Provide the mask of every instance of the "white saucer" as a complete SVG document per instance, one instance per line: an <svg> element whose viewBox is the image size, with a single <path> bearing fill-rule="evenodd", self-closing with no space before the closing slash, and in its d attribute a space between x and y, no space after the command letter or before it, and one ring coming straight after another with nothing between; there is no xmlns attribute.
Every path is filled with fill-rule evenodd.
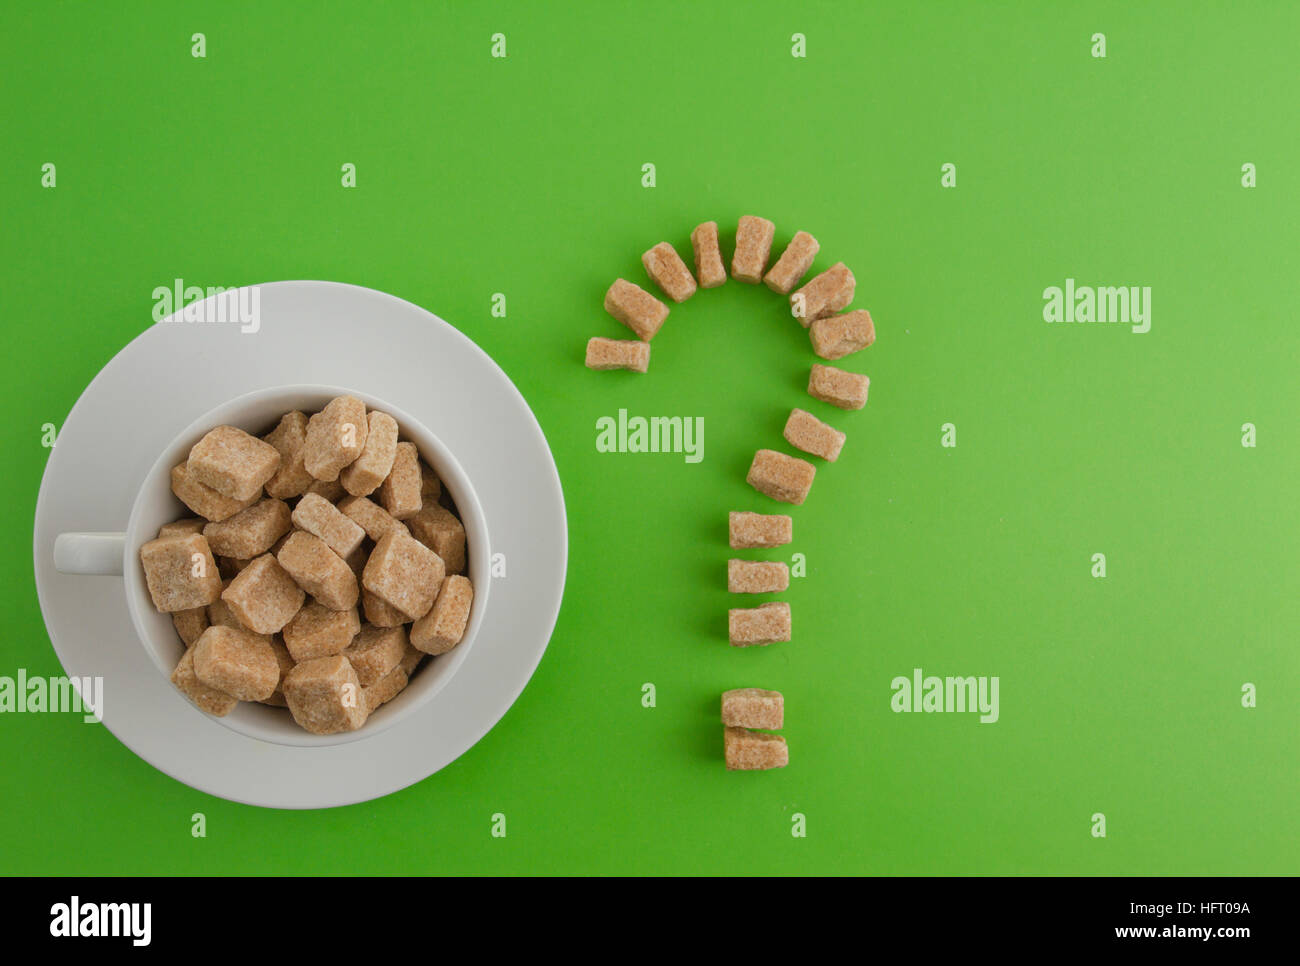
<svg viewBox="0 0 1300 966"><path fill-rule="evenodd" d="M151 326L114 357L88 386L66 419L48 462L37 501L34 536L35 575L39 600L52 643L68 676L104 678L103 723L130 749L164 773L202 791L243 803L282 808L332 807L378 798L430 776L468 750L496 724L528 682L549 641L562 599L567 557L567 525L558 473L543 434L528 405L502 370L466 336L424 309L375 290L333 282L293 281L260 285L260 331L245 334L238 322L165 321ZM427 706L375 736L330 747L289 747L249 738L193 711L151 662L132 629L121 578L60 575L52 564L55 536L68 531L122 531L142 479L161 451L195 417L243 393L289 382L355 386L381 396L425 423L448 445L473 481L493 536L493 552L506 555L507 577L493 579L490 601L472 651L454 676Z"/></svg>

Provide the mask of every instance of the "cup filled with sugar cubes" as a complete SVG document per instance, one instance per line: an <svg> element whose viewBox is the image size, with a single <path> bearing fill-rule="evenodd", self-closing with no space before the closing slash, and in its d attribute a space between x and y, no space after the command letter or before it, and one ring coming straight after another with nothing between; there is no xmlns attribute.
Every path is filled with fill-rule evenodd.
<svg viewBox="0 0 1300 966"><path fill-rule="evenodd" d="M289 745L326 745L360 739L392 726L436 695L468 657L486 605L490 580L489 530L471 480L455 457L423 423L373 395L340 387L282 386L245 394L202 416L176 437L144 479L124 534L61 534L55 553L73 573L111 572L120 565L132 620L153 663L178 691L178 710L208 716L249 737Z"/></svg>

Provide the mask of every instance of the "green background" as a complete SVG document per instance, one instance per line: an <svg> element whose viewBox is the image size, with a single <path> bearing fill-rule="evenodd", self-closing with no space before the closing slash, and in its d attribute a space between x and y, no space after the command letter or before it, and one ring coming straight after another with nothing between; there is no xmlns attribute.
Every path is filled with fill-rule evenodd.
<svg viewBox="0 0 1300 966"><path fill-rule="evenodd" d="M1297 529L1296 254L1299 244L1295 48L1300 19L1294 4L1022 4L700 3L44 5L8 12L0 50L3 114L0 196L5 472L0 478L2 673L59 674L35 597L29 545L47 422L60 423L98 368L150 323L154 287L331 278L385 290L435 311L478 341L520 386L550 439L567 496L571 545L566 597L548 653L522 697L484 741L438 775L380 801L320 812L280 812L231 804L181 786L75 715L0 716L1 870L14 873L1281 873L1297 871ZM843 365L872 377L868 408L844 414L804 394L811 347L777 295L732 281L671 311L646 376L585 370L585 339L627 334L600 306L616 275L643 282L639 253L665 238L688 254L691 227L717 219L727 255L738 215L774 219L778 251L798 228L821 239L817 269L847 261L880 341ZM803 406L849 433L842 459L821 467L789 548L742 556L807 556L809 575L792 583L793 642L743 651L726 645L726 511L783 511L743 482L755 448L776 447L790 407ZM784 691L791 766L766 775L724 771L717 694L740 685ZM920 665L927 673L1000 676L1002 719L891 713L889 681ZM1043 323L1042 290L1069 277L1082 284L1152 286L1153 329ZM637 415L704 416L706 458L596 453L594 421L623 407ZM491 34L507 34L508 59L489 57ZM57 163L57 189L40 187L42 163ZM491 813L507 814L508 837L490 837ZM190 837L193 812L207 814L208 838ZM508 317L490 316L492 292L508 295ZM1241 707L1242 683L1258 685L1258 708ZM943 163L957 164L957 188L939 187ZM206 33L207 59L190 57L193 32ZM344 162L357 165L358 188L339 186ZM1258 448L1241 446L1242 423L1257 424ZM807 35L807 59L791 57L792 33ZM1095 552L1107 554L1108 577L1089 576ZM1090 835L1093 812L1106 813L1108 837ZM940 447L943 423L957 426L957 448ZM657 187L641 187L642 163L657 165ZM1241 187L1246 162L1258 165L1258 188ZM641 707L643 683L656 684L657 708ZM1107 34L1107 58L1089 52L1096 31ZM791 836L792 814L806 815L807 837Z"/></svg>

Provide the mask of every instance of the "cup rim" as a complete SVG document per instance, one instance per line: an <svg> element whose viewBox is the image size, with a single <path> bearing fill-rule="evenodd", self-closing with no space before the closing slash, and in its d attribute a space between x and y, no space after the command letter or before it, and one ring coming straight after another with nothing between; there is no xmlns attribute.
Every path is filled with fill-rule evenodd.
<svg viewBox="0 0 1300 966"><path fill-rule="evenodd" d="M123 569L127 606L138 642L181 703L190 710L246 737L279 745L302 747L329 747L358 741L385 732L431 701L443 689L468 657L482 622L491 585L491 554L488 524L472 480L449 447L423 421L374 394L357 389L317 383L289 383L266 387L241 394L205 411L176 433L141 479L124 530ZM368 409L385 411L397 421L404 437L416 444L420 457L433 468L452 497L465 528L469 558L467 569L475 585L470 616L461 642L447 654L433 656L434 662L445 662L446 671L433 679L427 677L432 669L427 661L403 694L376 710L358 730L316 736L300 728L285 709L267 706L262 710L283 713L284 732L247 720L239 712L259 702L242 702L227 716L206 715L170 683L171 669L164 667L151 643L155 635L146 625L144 614L157 614L149 600L138 557L141 545L154 537L139 533L152 482L176 464L174 450L218 425L239 425L237 415L225 422L215 421L214 414L241 408L281 395L296 397L317 396L327 399L349 394L363 401ZM420 678L426 678L422 692L411 693L412 700L401 701L405 693L420 685ZM287 405L284 413L295 409L315 411L315 406ZM432 445L427 447L410 436L420 435ZM175 644L186 647L178 636Z"/></svg>

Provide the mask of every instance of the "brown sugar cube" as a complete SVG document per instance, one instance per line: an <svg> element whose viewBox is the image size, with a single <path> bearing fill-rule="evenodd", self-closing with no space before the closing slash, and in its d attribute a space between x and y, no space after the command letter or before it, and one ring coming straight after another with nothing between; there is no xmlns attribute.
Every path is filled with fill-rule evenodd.
<svg viewBox="0 0 1300 966"><path fill-rule="evenodd" d="M846 438L845 434L835 429L804 410L796 408L791 411L783 432L785 439L794 447L832 462L837 460Z"/></svg>
<svg viewBox="0 0 1300 966"><path fill-rule="evenodd" d="M788 766L788 747L783 736L728 726L724 730L724 752L727 770L768 770Z"/></svg>
<svg viewBox="0 0 1300 966"><path fill-rule="evenodd" d="M219 598L207 607L206 611L210 626L226 627L252 634L256 633L246 627L235 615L224 600ZM272 634L257 634L261 638L270 643L272 639ZM223 592L228 589L231 581L227 580L223 585Z"/></svg>
<svg viewBox="0 0 1300 966"><path fill-rule="evenodd" d="M634 331L641 340L649 342L659 330L669 313L668 307L653 296L634 284L620 278L611 285L605 296L604 305L607 312Z"/></svg>
<svg viewBox="0 0 1300 966"><path fill-rule="evenodd" d="M267 498L225 520L206 524L203 533L214 553L239 560L250 560L263 554L282 536L290 530L290 511L287 503L279 499Z"/></svg>
<svg viewBox="0 0 1300 966"><path fill-rule="evenodd" d="M420 460L419 465L421 473L421 495L423 503L430 503L437 502L442 495L442 485L437 475L425 461Z"/></svg>
<svg viewBox="0 0 1300 966"><path fill-rule="evenodd" d="M273 634L280 631L298 612L303 606L305 595L293 576L283 568L274 556L268 553L259 557L242 570L222 593L221 597L238 621L255 634Z"/></svg>
<svg viewBox="0 0 1300 966"><path fill-rule="evenodd" d="M280 549L276 559L298 585L326 608L342 611L355 607L359 597L358 581L350 567L319 538L303 531L295 531Z"/></svg>
<svg viewBox="0 0 1300 966"><path fill-rule="evenodd" d="M386 603L400 611L412 621L425 616L433 605L445 574L444 561L432 550L409 534L394 529L380 540L371 554L364 571L362 585Z"/></svg>
<svg viewBox="0 0 1300 966"><path fill-rule="evenodd" d="M233 614L226 603L220 597L207 606L206 610L209 626L223 626L243 630L248 630ZM231 580L223 580L222 593L229 587Z"/></svg>
<svg viewBox="0 0 1300 966"><path fill-rule="evenodd" d="M244 500L231 499L192 478L188 471L188 463L181 463L171 470L171 488L175 496L192 511L208 521L219 521L227 519L257 502L257 496Z"/></svg>
<svg viewBox="0 0 1300 966"><path fill-rule="evenodd" d="M336 503L346 496L346 491L340 482L334 481L327 482L316 480L308 488L307 493L319 495L331 503Z"/></svg>
<svg viewBox="0 0 1300 966"><path fill-rule="evenodd" d="M809 328L810 338L815 354L827 360L836 360L870 346L875 340L874 324L869 312L865 308L823 317L812 322Z"/></svg>
<svg viewBox="0 0 1300 966"><path fill-rule="evenodd" d="M759 548L769 548L789 544L792 540L792 518L787 515L772 515L749 512L731 511L729 515L729 545L736 549Z"/></svg>
<svg viewBox="0 0 1300 966"><path fill-rule="evenodd" d="M600 337L592 337L587 344L585 364L590 369L604 371L623 369L639 373L647 373L650 356L650 344L637 340L617 340Z"/></svg>
<svg viewBox="0 0 1300 966"><path fill-rule="evenodd" d="M379 488L378 495L379 502L387 512L397 520L405 520L419 512L423 504L421 493L421 473L417 449L414 444L407 442L397 443L395 457L391 470Z"/></svg>
<svg viewBox="0 0 1300 966"><path fill-rule="evenodd" d="M781 592L788 589L790 577L788 565L782 562L754 561L731 559L728 563L728 591L732 593L762 593Z"/></svg>
<svg viewBox="0 0 1300 966"><path fill-rule="evenodd" d="M322 410L309 418L303 454L305 468L319 482L336 482L341 470L353 462L363 451L368 436L368 424L365 404L355 397L344 395L331 400Z"/></svg>
<svg viewBox="0 0 1300 966"><path fill-rule="evenodd" d="M263 486L279 469L281 458L275 447L234 426L220 426L208 432L191 448L187 462L188 471L194 480L231 499L246 500L260 496Z"/></svg>
<svg viewBox="0 0 1300 966"><path fill-rule="evenodd" d="M174 686L189 698L194 705L206 713L219 717L229 714L238 704L237 699L216 689L207 686L200 682L195 673L193 659L194 647L188 647L173 672L170 679Z"/></svg>
<svg viewBox="0 0 1300 966"><path fill-rule="evenodd" d="M365 446L358 458L341 471L338 479L348 493L354 496L365 496L377 489L391 471L398 443L398 426L394 418L386 413L373 411L368 414L368 429Z"/></svg>
<svg viewBox="0 0 1300 966"><path fill-rule="evenodd" d="M172 613L172 619L174 626L183 642L187 647L193 644L210 624L207 614L207 606L199 606L186 610Z"/></svg>
<svg viewBox="0 0 1300 966"><path fill-rule="evenodd" d="M694 295L697 289L696 281L672 245L667 242L660 242L642 255L642 261L648 275L669 298L676 303L682 303Z"/></svg>
<svg viewBox="0 0 1300 966"><path fill-rule="evenodd" d="M746 479L748 483L760 492L777 500L797 505L804 503L813 482L816 468L807 461L772 450L760 449L755 456Z"/></svg>
<svg viewBox="0 0 1300 966"><path fill-rule="evenodd" d="M362 688L363 702L368 714L372 712L395 697L408 685L408 674L399 666L373 684Z"/></svg>
<svg viewBox="0 0 1300 966"><path fill-rule="evenodd" d="M157 536L161 537L201 533L208 521L199 517L194 517L171 522L163 525L159 530Z"/></svg>
<svg viewBox="0 0 1300 966"><path fill-rule="evenodd" d="M700 280L700 288L715 288L727 281L727 269L722 263L722 250L718 245L718 223L714 221L708 221L696 226L691 235L691 248L695 250L695 277Z"/></svg>
<svg viewBox="0 0 1300 966"><path fill-rule="evenodd" d="M368 715L357 674L346 657L340 654L298 663L286 676L283 685L283 693L294 720L311 734L325 735L354 730L362 726Z"/></svg>
<svg viewBox="0 0 1300 966"><path fill-rule="evenodd" d="M279 669L280 675L276 688L270 697L264 699L262 703L278 707L287 707L282 690L284 678L292 669L296 663L284 644L277 636L271 640L270 645L275 655Z"/></svg>
<svg viewBox="0 0 1300 966"><path fill-rule="evenodd" d="M800 230L795 235L777 262L768 272L763 280L768 288L782 295L788 295L809 270L820 248L819 243L811 234Z"/></svg>
<svg viewBox="0 0 1300 966"><path fill-rule="evenodd" d="M348 558L359 548L366 536L364 529L356 522L341 512L336 506L317 494L309 493L304 495L292 512L292 522L299 528L320 538L340 557Z"/></svg>
<svg viewBox="0 0 1300 966"><path fill-rule="evenodd" d="M428 613L413 624L410 634L411 643L420 650L430 654L442 654L452 649L462 640L467 624L473 600L473 588L468 578L458 575L451 575L445 579L436 602Z"/></svg>
<svg viewBox="0 0 1300 966"><path fill-rule="evenodd" d="M221 591L221 578L206 539L199 533L158 538L147 542L140 548L140 558L145 572L147 585L153 604L158 611L171 613L188 610L209 604L219 596Z"/></svg>
<svg viewBox="0 0 1300 966"><path fill-rule="evenodd" d="M443 560L447 573L459 574L465 572L467 564L466 533L462 522L449 510L439 504L434 504L423 509L407 521L411 535L430 548Z"/></svg>
<svg viewBox="0 0 1300 966"><path fill-rule="evenodd" d="M729 641L734 646L764 645L776 642L787 642L791 640L791 615L790 604L783 602L771 602L755 608L744 609L738 608L729 610Z"/></svg>
<svg viewBox="0 0 1300 966"><path fill-rule="evenodd" d="M399 610L389 605L369 591L362 588L361 599L365 617L367 621L377 627L386 628L398 627L410 621L408 617Z"/></svg>
<svg viewBox="0 0 1300 966"><path fill-rule="evenodd" d="M860 410L866 405L869 388L869 380L867 376L848 372L834 367L813 363L808 386L808 391L813 397L846 410Z"/></svg>
<svg viewBox="0 0 1300 966"><path fill-rule="evenodd" d="M280 469L266 482L265 489L269 496L280 499L287 499L303 495L314 481L304 464L304 453L309 417L301 411L292 411L283 416L275 428L262 439L274 447L281 455Z"/></svg>
<svg viewBox="0 0 1300 966"><path fill-rule="evenodd" d="M410 644L408 639L407 649L400 664L400 668L409 678L427 655L422 651Z"/></svg>
<svg viewBox="0 0 1300 966"><path fill-rule="evenodd" d="M721 698L721 721L726 726L753 729L780 730L783 726L784 699L781 692L756 688L743 688L724 691Z"/></svg>
<svg viewBox="0 0 1300 966"><path fill-rule="evenodd" d="M381 679L399 666L407 648L407 633L405 627L385 628L367 626L363 628L343 652L355 669L361 686L368 687Z"/></svg>
<svg viewBox="0 0 1300 966"><path fill-rule="evenodd" d="M347 517L359 525L370 539L378 541L391 529L395 527L405 530L406 526L392 517L386 510L366 497L347 497L339 502L338 509Z"/></svg>
<svg viewBox="0 0 1300 966"><path fill-rule="evenodd" d="M295 662L299 662L342 653L361 630L361 623L355 607L344 610L331 610L316 602L312 602L305 605L285 626L283 632L284 644Z"/></svg>
<svg viewBox="0 0 1300 966"><path fill-rule="evenodd" d="M239 700L260 701L270 697L276 689L280 678L280 667L270 643L256 635L226 627L209 627L193 646L194 671L200 682Z"/></svg>
<svg viewBox="0 0 1300 966"><path fill-rule="evenodd" d="M806 329L816 319L830 315L846 307L853 299L856 279L844 263L840 262L816 276L790 296L792 313Z"/></svg>
<svg viewBox="0 0 1300 966"><path fill-rule="evenodd" d="M761 281L769 259L771 246L774 235L774 224L766 219L756 216L746 215L739 219L731 271L732 278L755 285Z"/></svg>

